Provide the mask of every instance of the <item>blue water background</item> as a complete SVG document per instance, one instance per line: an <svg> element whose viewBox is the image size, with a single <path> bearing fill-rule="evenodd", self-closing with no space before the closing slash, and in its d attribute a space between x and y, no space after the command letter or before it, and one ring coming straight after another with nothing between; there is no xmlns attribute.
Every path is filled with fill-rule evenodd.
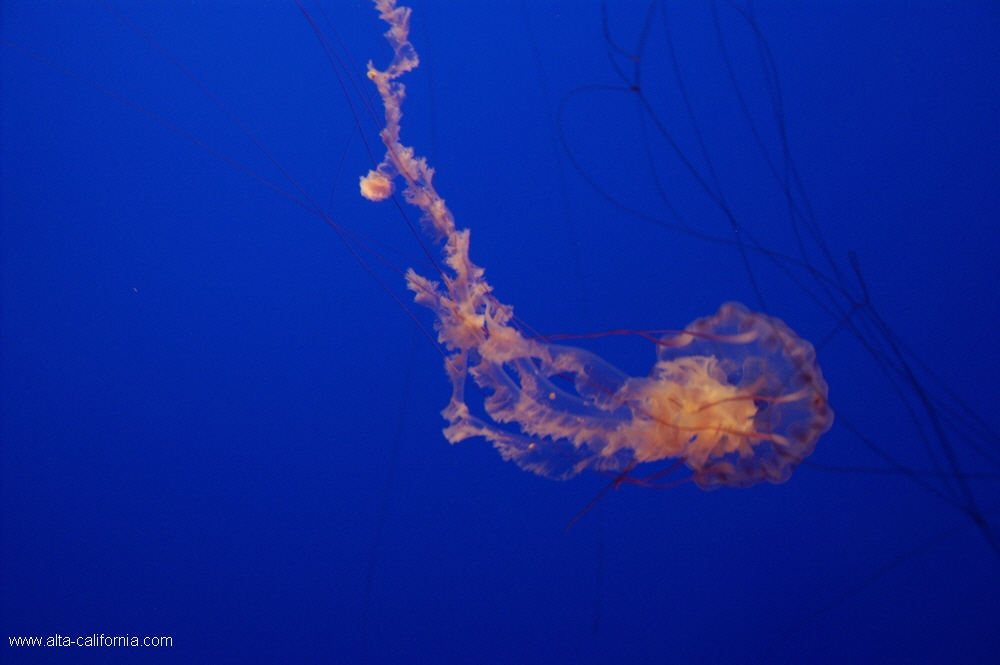
<svg viewBox="0 0 1000 665"><path fill-rule="evenodd" d="M172 648L0 648L10 663L274 662L467 663L996 663L1000 658L1000 559L969 517L904 476L856 470L888 466L838 422L819 442L812 461L854 472L802 467L783 485L705 492L690 484L665 491L622 486L563 535L565 525L608 481L595 473L558 483L521 471L479 440L450 447L440 432L449 390L440 355L392 297L408 300L400 275L366 254L382 288L323 220L148 116L57 69L3 46L2 102L2 508L0 614L3 635L170 635ZM856 251L871 297L885 320L970 408L998 428L1000 187L1000 15L992 3L784 3L760 3L755 10L779 71L788 141L831 251L841 266ZM556 119L559 106L579 85L623 85L611 66L596 2L418 2L412 28L422 67L408 78L403 139L429 158L459 225L472 228L472 254L503 301L540 334L678 328L733 299L761 308L738 252L626 216L583 181L566 156ZM115 7L159 43L211 91L337 223L366 237L389 264L427 271L426 260L393 202L373 204L357 196L357 178L372 165L331 67L303 15L291 3L115 3ZM215 105L165 57L98 4L12 2L2 6L3 37L121 96L290 193L294 188ZM679 60L718 179L736 216L774 251L796 252L785 212L732 94L706 4L684 3L669 10ZM871 356L789 280L757 256L752 263L768 311L817 344L833 408L912 471L931 468L919 433ZM667 163L662 142L644 138L632 96L594 92L569 98L560 125L567 144L604 192L665 220L649 162ZM325 10L356 63L388 61L381 25L365 2L329 4ZM730 226L682 172L662 171L672 201L698 229L731 238ZM734 27L730 44L754 116L770 118L754 43ZM655 351L642 340L614 338L587 346L634 376L648 372ZM699 169L707 167L678 98L651 81L649 90ZM615 43L634 50L647 6L613 1L607 15ZM963 465L995 476L970 483L987 520L999 521L997 471L959 444ZM651 39L646 61L650 81L670 78L663 39ZM382 152L368 120L363 131L378 160ZM772 122L761 141L780 152Z"/></svg>

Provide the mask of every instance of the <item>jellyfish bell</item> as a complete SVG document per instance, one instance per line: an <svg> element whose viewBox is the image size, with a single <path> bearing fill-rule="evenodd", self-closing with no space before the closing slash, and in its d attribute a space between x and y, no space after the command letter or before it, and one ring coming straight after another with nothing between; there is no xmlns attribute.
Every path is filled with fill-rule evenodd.
<svg viewBox="0 0 1000 665"><path fill-rule="evenodd" d="M658 360L648 379L629 379L628 399L636 401L642 429L654 432L637 436L646 443L635 450L638 461L653 461L669 457L681 457L694 472L693 480L705 490L721 486L748 487L762 481L781 483L789 479L795 467L812 453L820 436L832 427L833 413L828 403L827 390L813 347L777 318L750 311L740 303L725 303L714 316L697 319L682 333L664 338L657 347Z"/></svg>

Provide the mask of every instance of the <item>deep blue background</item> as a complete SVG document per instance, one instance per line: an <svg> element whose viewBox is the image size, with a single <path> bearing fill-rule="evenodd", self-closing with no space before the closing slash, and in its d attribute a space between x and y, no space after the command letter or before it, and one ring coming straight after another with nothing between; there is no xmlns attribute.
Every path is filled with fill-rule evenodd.
<svg viewBox="0 0 1000 665"><path fill-rule="evenodd" d="M624 486L563 536L563 527L607 481L594 473L562 484L521 472L479 441L449 447L439 432L449 389L439 354L322 220L140 112L21 52L2 47L2 531L1 636L99 633L173 636L171 649L2 649L4 662L695 662L997 662L1000 658L1000 559L966 516L900 475L798 469L786 485L704 492L691 485L660 492ZM998 427L1000 180L1000 17L993 3L786 3L756 7L781 76L789 141L832 251L841 264L856 250L874 301L887 321L971 408ZM417 2L412 37L425 63L409 79L403 138L429 157L460 226L473 228L472 253L505 303L543 334L680 327L731 299L758 307L738 253L624 216L582 181L566 159L555 125L556 107L579 85L621 83L609 65L598 3ZM371 166L350 109L307 22L291 3L114 3L209 88L340 225L386 244L378 253L400 269L416 263L420 251L392 203L372 204L357 196L357 178ZM290 192L291 186L194 84L122 22L98 4L4 2L2 37L126 98ZM679 56L717 173L740 220L774 249L793 251L786 220L730 92L706 7L692 3L670 10ZM566 140L605 191L659 216L644 145L661 158L656 141L645 142L627 94L576 95L562 116ZM863 348L842 334L819 350L833 408L913 470L930 468L916 430ZM836 325L786 279L757 265L766 306L809 340L823 340ZM334 3L326 10L353 59L387 62L382 30L367 3ZM811 458L827 466L885 466L837 422ZM669 194L693 224L722 236L728 232L717 211L679 174ZM648 372L654 350L639 341L614 339L591 346L633 375ZM613 39L634 48L645 4L611 4ZM698 153L674 98L657 96L687 150ZM653 40L647 58L651 78L667 70L663 42ZM995 479L972 484L984 510L1000 500ZM753 45L736 37L731 48L740 62L753 62ZM750 103L762 115L763 84L749 75ZM399 297L409 300L395 271L375 268ZM968 469L988 471L963 449ZM382 157L368 121L364 134Z"/></svg>

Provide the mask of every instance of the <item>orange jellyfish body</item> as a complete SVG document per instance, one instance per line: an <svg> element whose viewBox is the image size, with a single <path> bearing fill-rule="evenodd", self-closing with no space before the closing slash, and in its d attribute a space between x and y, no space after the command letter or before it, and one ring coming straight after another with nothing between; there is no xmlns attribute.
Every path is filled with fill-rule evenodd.
<svg viewBox="0 0 1000 665"><path fill-rule="evenodd" d="M513 309L495 299L482 269L470 261L470 230L458 230L451 213L432 185L433 170L399 139L404 86L395 80L418 65L417 55L408 39L409 9L395 6L395 0L375 0L381 16L392 27L386 35L396 55L385 72L369 64L369 78L376 84L385 106L386 125L380 134L387 149L384 161L360 180L362 196L379 201L392 194L392 180L400 175L406 183L404 198L422 211L424 228L431 240L445 239L440 281L433 281L410 270L405 277L417 303L434 311L438 339L447 351L445 367L453 387L451 401L442 413L449 422L444 435L452 443L479 436L491 441L505 459L537 474L556 479L568 479L585 469L626 474L640 463L671 460L688 465L698 486L708 489L722 485L748 487L762 481L784 483L832 423L833 414L827 403L827 390L812 346L774 316L751 312L738 303L724 304L714 316L697 320L680 333L663 338L658 345L658 361L647 378L632 378L589 351L525 337L512 323ZM473 415L465 401L466 377L471 377L487 396L483 405L489 420ZM552 380L557 377L574 381L572 391Z"/></svg>
<svg viewBox="0 0 1000 665"><path fill-rule="evenodd" d="M658 385L652 392L660 402L667 400L673 408L652 415L660 429L676 428L676 436L686 442L681 455L695 472L694 481L704 489L723 485L745 487L764 480L774 483L785 482L796 465L812 453L818 438L832 426L833 414L827 402L827 388L810 343L798 337L786 324L772 316L751 312L739 303L727 303L713 316L697 320L686 328L685 333L663 340L658 351L658 362L647 381ZM690 370L695 365L701 372Z"/></svg>

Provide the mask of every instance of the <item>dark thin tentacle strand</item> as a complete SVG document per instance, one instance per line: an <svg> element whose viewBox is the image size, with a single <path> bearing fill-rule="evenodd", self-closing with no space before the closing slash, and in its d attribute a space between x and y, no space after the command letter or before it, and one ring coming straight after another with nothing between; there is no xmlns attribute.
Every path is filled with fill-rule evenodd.
<svg viewBox="0 0 1000 665"><path fill-rule="evenodd" d="M927 471L908 470L883 443L875 442L845 420L841 421L864 445L889 464L889 471L903 474L935 496L970 517L993 550L1000 554L997 529L986 520L969 479L989 477L990 473L972 472L958 450L959 444L991 469L1000 470L1000 437L904 343L884 319L873 302L856 253L850 252L845 270L827 245L792 155L778 68L750 3L742 5L734 0L712 1L711 15L722 61L735 101L767 171L784 199L796 248L795 256L770 250L735 214L722 191L702 129L693 110L670 26L667 2L653 2L634 38L634 51L622 46L605 8L602 14L607 49L621 86L592 85L571 91L559 105L558 130L569 162L582 178L615 208L636 219L712 243L736 248L761 309L767 311L751 257L761 257L771 264L835 323L817 348L824 348L835 338L847 333L862 346L885 376L911 421L931 469ZM607 192L577 157L566 131L567 110L585 95L610 95L632 97L640 112L639 130L655 191L662 204L662 216L643 211ZM647 94L644 61L648 56L655 11L661 12L658 21L677 95L686 115L703 167L697 166ZM658 171L666 153L651 150L651 137L657 137L721 214L732 232L729 237L713 235L679 214ZM757 49L758 67L770 109L768 123L776 131L778 150L768 150L761 123L755 118L731 55L723 21L745 28ZM620 57L631 63L630 71L617 65Z"/></svg>

